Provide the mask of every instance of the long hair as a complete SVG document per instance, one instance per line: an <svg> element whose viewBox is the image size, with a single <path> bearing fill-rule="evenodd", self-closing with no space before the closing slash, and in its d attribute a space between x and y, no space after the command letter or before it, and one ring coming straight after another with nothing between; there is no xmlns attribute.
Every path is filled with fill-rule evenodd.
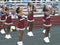
<svg viewBox="0 0 60 45"><path fill-rule="evenodd" d="M32 10L35 11L36 11L36 8L33 4L32 6Z"/></svg>
<svg viewBox="0 0 60 45"><path fill-rule="evenodd" d="M5 11L9 10L9 7L5 7Z"/></svg>
<svg viewBox="0 0 60 45"><path fill-rule="evenodd" d="M16 13L20 13L19 12L20 7L19 6L16 10Z"/></svg>
<svg viewBox="0 0 60 45"><path fill-rule="evenodd" d="M29 2L28 5L31 9L32 11L36 11L36 7L32 4Z"/></svg>
<svg viewBox="0 0 60 45"><path fill-rule="evenodd" d="M46 5L44 5L43 8L43 12L46 11Z"/></svg>
<svg viewBox="0 0 60 45"><path fill-rule="evenodd" d="M28 6L31 6L31 3L29 1Z"/></svg>
<svg viewBox="0 0 60 45"><path fill-rule="evenodd" d="M43 10L43 12L48 11L50 10L49 6L48 8L47 5L44 5Z"/></svg>

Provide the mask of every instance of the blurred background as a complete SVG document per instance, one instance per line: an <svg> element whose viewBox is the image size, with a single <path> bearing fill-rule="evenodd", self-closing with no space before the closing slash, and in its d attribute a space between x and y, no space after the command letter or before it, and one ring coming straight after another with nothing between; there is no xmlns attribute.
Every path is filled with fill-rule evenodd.
<svg viewBox="0 0 60 45"><path fill-rule="evenodd" d="M44 15L42 9L45 3L46 4L50 5L54 7L55 7L55 15L51 17L51 23L54 25L60 25L60 19L59 21L60 17L60 0L0 0L0 8L2 4L3 5L8 6L12 14L13 14L12 17L16 19L17 17L16 12L15 11L17 7L19 7L23 6L24 8L24 13L27 14L28 13L27 10L27 6L28 2L32 2L36 8L36 9L38 11L34 12L34 18L35 16L34 20L35 18L34 27L41 27L43 24L42 18ZM15 26L16 26L16 22L17 24L16 20L13 20ZM1 8L0 11L1 12ZM1 13L0 14L1 17Z"/></svg>
<svg viewBox="0 0 60 45"><path fill-rule="evenodd" d="M12 13L16 13L14 12L17 7L22 6L24 7L24 13L27 13L27 4L28 2L32 2L35 6L37 10L38 11L34 12L34 15L38 15L43 16L43 11L42 10L43 4L48 4L53 6L56 7L56 14L54 15L60 15L60 0L0 0L0 6L3 5L9 6L11 12L12 10Z"/></svg>

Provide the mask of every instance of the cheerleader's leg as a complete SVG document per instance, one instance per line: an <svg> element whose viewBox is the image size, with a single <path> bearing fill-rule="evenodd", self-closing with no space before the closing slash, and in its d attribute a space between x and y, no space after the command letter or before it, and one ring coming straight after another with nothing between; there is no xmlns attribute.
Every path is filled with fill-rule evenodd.
<svg viewBox="0 0 60 45"><path fill-rule="evenodd" d="M0 32L2 33L0 34L5 34L5 24L3 24L3 26Z"/></svg>
<svg viewBox="0 0 60 45"><path fill-rule="evenodd" d="M8 39L12 38L10 34L10 27L12 26L8 25L5 25L5 28L6 34L5 38Z"/></svg>
<svg viewBox="0 0 60 45"><path fill-rule="evenodd" d="M42 31L43 33L44 35L46 31L46 26L44 26L44 30ZM50 30L48 35L49 39L51 37L50 32Z"/></svg>
<svg viewBox="0 0 60 45"><path fill-rule="evenodd" d="M50 43L49 36L48 38L49 35L50 27L44 27L46 28L45 35L44 42L46 43Z"/></svg>
<svg viewBox="0 0 60 45"><path fill-rule="evenodd" d="M32 31L33 27L33 22L29 22L29 32Z"/></svg>
<svg viewBox="0 0 60 45"><path fill-rule="evenodd" d="M48 37L49 36L50 28L51 27L46 27L45 37Z"/></svg>
<svg viewBox="0 0 60 45"><path fill-rule="evenodd" d="M24 30L19 30L19 36L18 34L19 40L17 43L19 45L23 45L23 38Z"/></svg>
<svg viewBox="0 0 60 45"><path fill-rule="evenodd" d="M45 26L43 28L45 29L42 31L45 35L46 30Z"/></svg>
<svg viewBox="0 0 60 45"><path fill-rule="evenodd" d="M29 21L27 25L27 29L29 32Z"/></svg>
<svg viewBox="0 0 60 45"><path fill-rule="evenodd" d="M31 37L32 36L34 36L32 31L33 27L33 22L29 22L29 30L27 34L27 35Z"/></svg>

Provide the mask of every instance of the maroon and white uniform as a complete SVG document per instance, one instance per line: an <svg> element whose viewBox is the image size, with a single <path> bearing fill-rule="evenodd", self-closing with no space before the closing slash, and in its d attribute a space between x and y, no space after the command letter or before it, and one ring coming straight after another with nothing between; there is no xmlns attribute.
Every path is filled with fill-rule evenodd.
<svg viewBox="0 0 60 45"><path fill-rule="evenodd" d="M0 18L0 22L5 22L5 18L6 16L7 15L3 14L2 15Z"/></svg>
<svg viewBox="0 0 60 45"><path fill-rule="evenodd" d="M2 16L0 18L0 22L5 22L6 13L5 9L2 9L1 14L2 12Z"/></svg>
<svg viewBox="0 0 60 45"><path fill-rule="evenodd" d="M5 17L5 24L7 25L11 25L12 23L12 17L9 13L9 15Z"/></svg>
<svg viewBox="0 0 60 45"><path fill-rule="evenodd" d="M25 24L24 26L25 20L25 15L24 14L20 14L23 16L18 16L18 21L19 19L17 30L25 30Z"/></svg>
<svg viewBox="0 0 60 45"><path fill-rule="evenodd" d="M43 20L44 24L43 25L48 27L52 25L50 19L51 18L49 14L49 16L45 15L44 14Z"/></svg>
<svg viewBox="0 0 60 45"><path fill-rule="evenodd" d="M28 17L27 20L29 22L33 22L34 20L33 14L34 15L33 11L29 11Z"/></svg>

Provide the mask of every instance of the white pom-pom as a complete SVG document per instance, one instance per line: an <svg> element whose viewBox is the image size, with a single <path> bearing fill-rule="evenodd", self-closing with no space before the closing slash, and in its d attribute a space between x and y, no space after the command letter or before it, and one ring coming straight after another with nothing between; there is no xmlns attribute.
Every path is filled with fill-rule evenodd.
<svg viewBox="0 0 60 45"><path fill-rule="evenodd" d="M47 6L50 8L52 8L52 6L50 5Z"/></svg>

